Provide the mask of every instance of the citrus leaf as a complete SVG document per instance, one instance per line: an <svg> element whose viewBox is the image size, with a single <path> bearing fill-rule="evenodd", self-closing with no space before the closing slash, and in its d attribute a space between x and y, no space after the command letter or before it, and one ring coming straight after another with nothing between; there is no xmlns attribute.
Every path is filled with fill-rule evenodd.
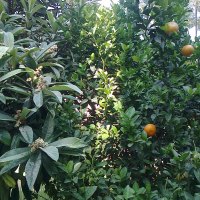
<svg viewBox="0 0 200 200"><path fill-rule="evenodd" d="M73 161L69 161L66 166L66 170L68 173L72 173L73 171L74 166L74 162Z"/></svg>
<svg viewBox="0 0 200 200"><path fill-rule="evenodd" d="M80 168L82 164L83 163L79 162L75 164L74 167L73 172L71 173L76 173Z"/></svg>
<svg viewBox="0 0 200 200"><path fill-rule="evenodd" d="M124 190L123 195L125 199L129 199L135 197L133 196L135 192L128 184Z"/></svg>
<svg viewBox="0 0 200 200"><path fill-rule="evenodd" d="M97 189L97 186L87 186L89 187L85 187L85 199L87 200L91 198Z"/></svg>

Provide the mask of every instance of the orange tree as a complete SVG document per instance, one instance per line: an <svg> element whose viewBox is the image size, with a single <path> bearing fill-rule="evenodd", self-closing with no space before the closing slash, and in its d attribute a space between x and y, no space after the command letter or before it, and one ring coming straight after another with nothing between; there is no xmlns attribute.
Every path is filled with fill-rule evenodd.
<svg viewBox="0 0 200 200"><path fill-rule="evenodd" d="M78 176L79 183L74 183L74 191L84 195L84 187L93 186L93 199L199 199L198 188L199 179L198 164L198 154L199 107L198 98L199 94L198 43L192 44L187 27L188 1L147 1L145 5L136 0L132 1L120 1L120 5L114 5L111 11L89 5L81 5L71 8L71 17L69 12L64 12L60 19L63 23L68 18L79 23L66 24L61 26L66 41L71 40L69 53L65 51L66 45L61 46L63 55L70 55L66 61L70 66L66 71L67 76L77 83L83 91L84 95L78 100L82 103L80 109L82 128L78 133L87 134L91 133L92 141L89 151ZM186 57L181 54L182 47L189 44L195 45L195 53L190 57ZM149 138L143 130L146 124L154 124L156 128L156 135ZM169 33L166 24L175 21L178 25L180 30ZM64 187L71 187L72 180L63 185ZM83 199L80 195L75 195L74 198ZM68 191L62 193L68 195Z"/></svg>

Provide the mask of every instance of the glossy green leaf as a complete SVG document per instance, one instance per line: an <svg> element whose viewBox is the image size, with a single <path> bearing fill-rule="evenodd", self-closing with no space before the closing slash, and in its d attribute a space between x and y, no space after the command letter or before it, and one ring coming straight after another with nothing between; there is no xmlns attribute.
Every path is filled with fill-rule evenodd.
<svg viewBox="0 0 200 200"><path fill-rule="evenodd" d="M6 54L9 49L9 47L1 46L0 47L0 59Z"/></svg>
<svg viewBox="0 0 200 200"><path fill-rule="evenodd" d="M43 103L43 95L42 91L37 91L39 92L35 92L33 98L33 100L35 104L38 108L42 107Z"/></svg>
<svg viewBox="0 0 200 200"><path fill-rule="evenodd" d="M54 33L58 30L58 24L57 24L52 12L48 11L47 10L47 14L49 21L50 24L53 29Z"/></svg>
<svg viewBox="0 0 200 200"><path fill-rule="evenodd" d="M47 45L37 54L36 61L38 61L42 59L47 51L53 46L57 43L55 42L50 43L49 45Z"/></svg>
<svg viewBox="0 0 200 200"><path fill-rule="evenodd" d="M97 189L97 186L89 186L85 187L85 199L87 200L91 198L94 194Z"/></svg>
<svg viewBox="0 0 200 200"><path fill-rule="evenodd" d="M73 172L74 164L74 162L73 161L69 161L66 166L65 168L66 170L69 174Z"/></svg>
<svg viewBox="0 0 200 200"><path fill-rule="evenodd" d="M44 6L40 4L36 5L32 10L32 15L39 11L40 9L44 8Z"/></svg>
<svg viewBox="0 0 200 200"><path fill-rule="evenodd" d="M61 139L55 142L49 144L49 146L61 147L76 148L83 148L87 146L81 139L74 137L69 137L67 138Z"/></svg>
<svg viewBox="0 0 200 200"><path fill-rule="evenodd" d="M184 191L186 192L183 193L184 195L185 200L194 200L193 196L188 192Z"/></svg>
<svg viewBox="0 0 200 200"><path fill-rule="evenodd" d="M20 118L25 119L29 117L37 111L37 109L36 108L30 109L29 109L25 107L21 110L23 111L20 113Z"/></svg>
<svg viewBox="0 0 200 200"><path fill-rule="evenodd" d="M10 32L4 32L4 45L10 48L7 50L9 50L13 49L14 45L14 37L12 33Z"/></svg>
<svg viewBox="0 0 200 200"><path fill-rule="evenodd" d="M21 135L22 134L18 133L14 135L12 139L11 145L11 149L16 149L18 147L21 140Z"/></svg>
<svg viewBox="0 0 200 200"><path fill-rule="evenodd" d="M15 70L14 70L10 72L9 72L1 77L0 78L0 82L12 77L23 72L23 70L21 69L17 69Z"/></svg>
<svg viewBox="0 0 200 200"><path fill-rule="evenodd" d="M120 172L120 176L121 178L125 178L127 174L127 168L125 167L123 167Z"/></svg>
<svg viewBox="0 0 200 200"><path fill-rule="evenodd" d="M82 94L82 91L76 86L70 83L63 85L55 85L49 88L50 90L57 91L69 91L70 90L75 91L81 94Z"/></svg>
<svg viewBox="0 0 200 200"><path fill-rule="evenodd" d="M11 32L13 35L17 35L23 33L25 31L25 27L18 27L12 30L11 31Z"/></svg>
<svg viewBox="0 0 200 200"><path fill-rule="evenodd" d="M20 0L21 4L22 2L23 8L26 10L24 11L28 11L28 8L26 3L25 0Z"/></svg>
<svg viewBox="0 0 200 200"><path fill-rule="evenodd" d="M0 94L0 101L5 104L6 104L6 98L1 92Z"/></svg>
<svg viewBox="0 0 200 200"><path fill-rule="evenodd" d="M135 193L133 189L132 189L128 184L124 190L123 195L123 197L126 199L130 199L134 197L134 193Z"/></svg>
<svg viewBox="0 0 200 200"><path fill-rule="evenodd" d="M62 94L58 91L51 91L53 93L54 97L57 97L55 98L59 101L57 102L61 104L62 102Z"/></svg>
<svg viewBox="0 0 200 200"><path fill-rule="evenodd" d="M72 173L76 173L80 168L82 164L83 163L79 162L75 164L74 163L74 168Z"/></svg>
<svg viewBox="0 0 200 200"><path fill-rule="evenodd" d="M27 156L20 159L11 161L10 162L5 164L5 165L0 171L0 175L1 175L9 171L15 167L16 167L21 164L25 162L27 160L28 160L29 157Z"/></svg>
<svg viewBox="0 0 200 200"><path fill-rule="evenodd" d="M194 174L199 183L200 183L200 169L196 170L194 170Z"/></svg>
<svg viewBox="0 0 200 200"><path fill-rule="evenodd" d="M9 146L11 143L11 137L10 133L6 130L5 129L1 129L0 132L0 143L2 143Z"/></svg>
<svg viewBox="0 0 200 200"><path fill-rule="evenodd" d="M14 92L20 94L27 96L31 96L31 92L30 94L29 91L19 87L15 86L11 86L9 87L5 87L4 90L9 90Z"/></svg>
<svg viewBox="0 0 200 200"><path fill-rule="evenodd" d="M20 132L25 141L30 144L33 142L33 131L31 127L26 125L24 126L20 126L19 129Z"/></svg>
<svg viewBox="0 0 200 200"><path fill-rule="evenodd" d="M48 141L51 137L53 133L55 124L54 121L54 119L50 113L48 113L45 120L44 124L42 128L42 132L43 136L45 139L45 141Z"/></svg>
<svg viewBox="0 0 200 200"><path fill-rule="evenodd" d="M59 153L57 148L53 146L48 146L40 149L47 154L52 160L57 161L58 161L59 157Z"/></svg>
<svg viewBox="0 0 200 200"><path fill-rule="evenodd" d="M14 188L16 185L16 181L12 178L14 177L9 176L11 175L6 174L5 173L2 177L5 183L8 187Z"/></svg>
<svg viewBox="0 0 200 200"><path fill-rule="evenodd" d="M32 152L29 150L32 150L28 147L23 147L25 148L21 148L13 149L7 152L0 157L0 162L6 162L19 159L23 158L29 155Z"/></svg>
<svg viewBox="0 0 200 200"><path fill-rule="evenodd" d="M38 175L40 169L41 163L41 154L40 152L38 153L34 153L30 158L26 164L25 169L26 179L28 186L30 190L33 190L34 185Z"/></svg>
<svg viewBox="0 0 200 200"><path fill-rule="evenodd" d="M60 70L64 70L64 68L61 64L57 63L45 62L39 64L44 67L54 67L52 66L62 69Z"/></svg>
<svg viewBox="0 0 200 200"><path fill-rule="evenodd" d="M13 122L16 120L14 118L7 114L2 112L0 112L0 121L9 121Z"/></svg>

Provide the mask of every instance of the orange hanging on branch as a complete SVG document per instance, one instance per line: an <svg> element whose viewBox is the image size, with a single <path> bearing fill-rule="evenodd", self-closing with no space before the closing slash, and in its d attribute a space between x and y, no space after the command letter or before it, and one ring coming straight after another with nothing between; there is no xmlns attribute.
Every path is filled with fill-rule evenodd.
<svg viewBox="0 0 200 200"><path fill-rule="evenodd" d="M183 48L181 50L182 55L188 57L192 55L194 51L194 47L191 45L187 45L183 46Z"/></svg>
<svg viewBox="0 0 200 200"><path fill-rule="evenodd" d="M144 128L144 130L147 134L148 137L154 136L156 133L156 126L153 124L147 124Z"/></svg>
<svg viewBox="0 0 200 200"><path fill-rule="evenodd" d="M173 21L171 22L169 22L165 24L165 33L170 34L175 33L179 31L179 27L177 23Z"/></svg>

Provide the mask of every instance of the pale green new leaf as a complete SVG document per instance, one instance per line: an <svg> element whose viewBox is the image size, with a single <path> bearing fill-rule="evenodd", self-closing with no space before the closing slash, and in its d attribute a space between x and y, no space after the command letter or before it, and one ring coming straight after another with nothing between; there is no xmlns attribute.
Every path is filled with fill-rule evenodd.
<svg viewBox="0 0 200 200"><path fill-rule="evenodd" d="M67 172L68 173L70 173L68 174L72 173L74 166L74 162L72 160L68 162L65 168Z"/></svg>
<svg viewBox="0 0 200 200"><path fill-rule="evenodd" d="M75 164L74 167L73 172L71 173L76 173L80 168L82 164L83 163L79 162Z"/></svg>

